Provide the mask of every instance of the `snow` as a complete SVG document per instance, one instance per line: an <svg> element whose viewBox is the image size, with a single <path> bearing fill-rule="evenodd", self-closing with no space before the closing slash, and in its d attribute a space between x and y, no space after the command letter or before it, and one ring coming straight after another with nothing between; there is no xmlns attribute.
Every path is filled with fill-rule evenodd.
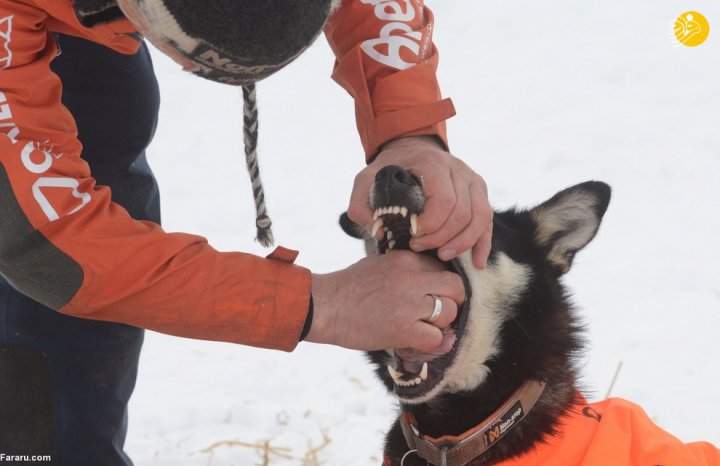
<svg viewBox="0 0 720 466"><path fill-rule="evenodd" d="M445 94L453 98L459 114L448 123L452 149L487 180L494 207L532 206L565 187L591 178L606 181L613 187L613 200L597 238L577 259L566 281L588 329L589 346L583 362L584 388L592 401L604 397L619 363L623 367L611 394L638 402L658 424L685 441L708 440L720 445L720 364L720 267L719 179L720 162L720 4L708 0L639 2L536 1L429 1L436 15L436 43L441 52L440 80ZM303 343L291 354L225 344L187 340L148 332L135 393L131 403L127 450L137 465L263 465L262 450L247 445L270 442L268 465L379 465L383 436L396 412L396 402L385 393L360 353L333 347ZM322 39L287 70L259 84L261 167L276 238L283 246L301 250L299 263L318 273L343 268L362 257L362 247L337 228L337 217L346 207L355 174L364 166L349 96L329 78L333 57ZM201 234L219 249L268 254L254 242L253 203L242 154L241 101L239 90L194 79L162 56L154 54L162 92L161 122L149 156L162 188L165 229ZM674 17L690 8L705 14L714 30L705 44L693 49L674 45L667 31Z"/></svg>

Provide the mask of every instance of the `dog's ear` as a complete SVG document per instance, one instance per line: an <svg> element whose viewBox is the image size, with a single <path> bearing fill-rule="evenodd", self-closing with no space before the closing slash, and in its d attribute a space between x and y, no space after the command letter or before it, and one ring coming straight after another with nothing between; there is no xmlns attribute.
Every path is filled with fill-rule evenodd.
<svg viewBox="0 0 720 466"><path fill-rule="evenodd" d="M350 219L346 212L341 215L339 221L341 227L346 234L355 238L362 239L364 243L365 251L367 255L376 255L379 253L378 248L378 243L376 239L372 237L368 231L360 225L357 224Z"/></svg>
<svg viewBox="0 0 720 466"><path fill-rule="evenodd" d="M357 224L351 220L346 212L340 216L339 223L343 231L350 236L359 239L365 239L366 233L363 227Z"/></svg>
<svg viewBox="0 0 720 466"><path fill-rule="evenodd" d="M535 240L542 246L547 248L547 258L562 273L569 271L575 254L584 247L593 239L599 228L601 221L610 201L611 189L607 184L596 181L590 181L566 189L558 193L550 199L531 210L531 215L536 223Z"/></svg>

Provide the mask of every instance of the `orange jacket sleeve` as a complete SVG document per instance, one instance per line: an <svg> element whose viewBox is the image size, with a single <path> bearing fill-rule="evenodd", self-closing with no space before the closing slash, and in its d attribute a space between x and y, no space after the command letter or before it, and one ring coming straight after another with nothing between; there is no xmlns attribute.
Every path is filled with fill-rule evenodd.
<svg viewBox="0 0 720 466"><path fill-rule="evenodd" d="M419 135L435 135L447 146L445 120L455 114L450 99L442 99L436 76L438 53L432 42L434 19L431 11L423 5L423 0L343 0L326 25L325 34L337 58L332 76L355 100L357 126L367 159L371 160L383 144L395 138Z"/></svg>
<svg viewBox="0 0 720 466"><path fill-rule="evenodd" d="M48 67L57 50L51 34L54 30L82 36L129 54L138 48L133 36L124 33L133 29L124 19L87 30L77 22L69 0L38 0L31 2L0 0L0 273L20 291L61 312L80 317L124 323L174 335L290 350L296 345L309 309L310 271L280 260L270 260L243 253L220 253L209 246L203 237L165 232L155 223L133 220L123 208L112 202L110 189L96 184L83 158L73 118L61 103L61 83Z"/></svg>

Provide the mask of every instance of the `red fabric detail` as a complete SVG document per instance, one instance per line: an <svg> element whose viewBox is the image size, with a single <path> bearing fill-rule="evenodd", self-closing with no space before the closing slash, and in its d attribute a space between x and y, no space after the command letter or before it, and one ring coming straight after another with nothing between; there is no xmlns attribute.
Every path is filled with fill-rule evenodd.
<svg viewBox="0 0 720 466"><path fill-rule="evenodd" d="M276 260L293 264L299 255L299 251L286 248L278 246L273 252L266 256L267 259Z"/></svg>

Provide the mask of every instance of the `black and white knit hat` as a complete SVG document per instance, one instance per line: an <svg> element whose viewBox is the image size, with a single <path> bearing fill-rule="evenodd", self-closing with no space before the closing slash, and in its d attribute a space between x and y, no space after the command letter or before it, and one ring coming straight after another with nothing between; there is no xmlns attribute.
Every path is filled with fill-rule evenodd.
<svg viewBox="0 0 720 466"><path fill-rule="evenodd" d="M152 44L179 63L187 70L208 79L234 85L244 85L256 82L270 75L295 59L314 41L321 31L332 9L336 7L340 0L115 0L123 13Z"/></svg>

